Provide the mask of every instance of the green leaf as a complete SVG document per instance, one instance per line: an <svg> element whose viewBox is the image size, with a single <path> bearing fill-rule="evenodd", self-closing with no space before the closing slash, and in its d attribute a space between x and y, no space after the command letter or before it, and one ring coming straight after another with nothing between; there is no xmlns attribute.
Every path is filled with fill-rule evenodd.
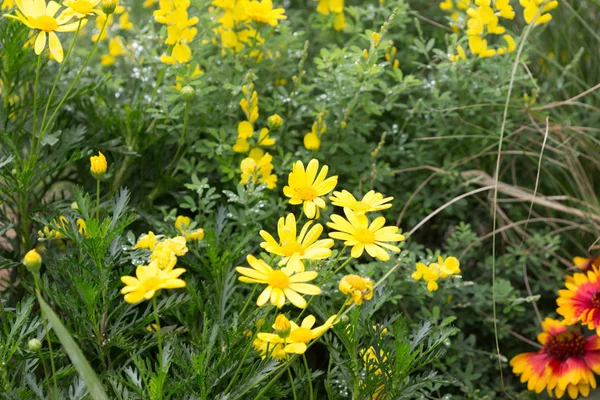
<svg viewBox="0 0 600 400"><path fill-rule="evenodd" d="M47 304L41 296L37 293L37 297L45 316L51 324L54 331L64 348L71 361L86 385L89 391L91 397L95 400L109 400L100 381L74 340L51 307Z"/></svg>

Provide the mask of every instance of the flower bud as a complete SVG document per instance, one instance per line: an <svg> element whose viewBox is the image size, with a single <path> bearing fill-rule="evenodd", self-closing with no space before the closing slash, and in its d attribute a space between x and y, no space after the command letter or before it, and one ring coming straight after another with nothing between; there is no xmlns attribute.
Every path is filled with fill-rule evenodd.
<svg viewBox="0 0 600 400"><path fill-rule="evenodd" d="M362 54L365 59L368 59L369 55L368 51L367 49L363 49L363 50Z"/></svg>
<svg viewBox="0 0 600 400"><path fill-rule="evenodd" d="M346 121L342 121L340 125L342 129L345 129L347 127L347 123Z"/></svg>
<svg viewBox="0 0 600 400"><path fill-rule="evenodd" d="M29 350L33 352L37 352L41 350L42 346L42 345L41 341L35 338L28 341L28 346Z"/></svg>
<svg viewBox="0 0 600 400"><path fill-rule="evenodd" d="M291 330L291 326L290 322L286 317L285 315L281 314L280 313L277 317L273 326L277 334L280 338L287 338L290 334Z"/></svg>
<svg viewBox="0 0 600 400"><path fill-rule="evenodd" d="M102 0L101 3L101 9L104 14L109 15L114 13L117 6L117 0Z"/></svg>
<svg viewBox="0 0 600 400"><path fill-rule="evenodd" d="M23 260L23 263L30 272L35 273L39 272L42 263L42 259L39 253L34 249L31 249L25 256Z"/></svg>
<svg viewBox="0 0 600 400"><path fill-rule="evenodd" d="M107 168L107 162L105 156L99 151L99 155L90 157L90 170L92 174L96 179L100 179L106 174Z"/></svg>
<svg viewBox="0 0 600 400"><path fill-rule="evenodd" d="M371 35L371 43L373 47L377 47L379 45L381 37L379 33L375 32L374 31Z"/></svg>
<svg viewBox="0 0 600 400"><path fill-rule="evenodd" d="M79 209L78 203L77 202L73 202L71 205L71 209L75 211L78 211Z"/></svg>
<svg viewBox="0 0 600 400"><path fill-rule="evenodd" d="M283 120L278 114L274 114L269 117L268 118L268 125L269 129L274 130L275 130L279 129L282 125L284 121Z"/></svg>
<svg viewBox="0 0 600 400"><path fill-rule="evenodd" d="M187 102L192 101L195 97L195 90L193 87L189 86L186 86L181 89L181 95L183 99Z"/></svg>

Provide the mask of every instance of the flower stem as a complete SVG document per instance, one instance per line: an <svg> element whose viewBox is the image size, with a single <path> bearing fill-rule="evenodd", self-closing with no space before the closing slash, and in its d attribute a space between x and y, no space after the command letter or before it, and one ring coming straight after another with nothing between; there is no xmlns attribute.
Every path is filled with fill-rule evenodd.
<svg viewBox="0 0 600 400"><path fill-rule="evenodd" d="M290 367L288 366L287 370L290 381L291 386L292 390L293 398L295 400L297 400L297 395L295 389L294 380L290 370ZM311 397L312 395L312 389L311 391ZM312 397L311 398L312 400Z"/></svg>
<svg viewBox="0 0 600 400"><path fill-rule="evenodd" d="M42 316L42 322L45 333L46 338L48 345L50 356L52 375L53 382L54 386L53 397L58 400L58 388L56 374L56 370L54 361L54 357L52 345L50 338L50 332L48 329L45 316L44 317L43 311L39 310ZM39 272L33 274L34 276L35 284L37 293L41 296L41 287L39 279Z"/></svg>
<svg viewBox="0 0 600 400"><path fill-rule="evenodd" d="M313 389L311 373L307 361L305 354L302 354L302 357L306 372L309 388L310 394L308 399L313 400Z"/></svg>
<svg viewBox="0 0 600 400"><path fill-rule="evenodd" d="M184 119L182 131L179 141L178 146L176 153L174 157L167 168L170 169L173 165L173 170L171 174L173 177L178 165L180 153L184 142L188 123L189 107L189 101L186 101L184 112Z"/></svg>
<svg viewBox="0 0 600 400"><path fill-rule="evenodd" d="M159 367L162 372L162 352L163 354L162 347L162 339L161 330L158 311L156 298L156 294L152 300L153 305L153 309L155 317L156 330L157 334L157 338L159 353Z"/></svg>
<svg viewBox="0 0 600 400"><path fill-rule="evenodd" d="M99 225L100 223L99 217L100 203L100 179L97 179L97 183L96 204L96 219L98 222Z"/></svg>
<svg viewBox="0 0 600 400"><path fill-rule="evenodd" d="M30 147L29 162L29 167L32 168L33 166L32 162L35 151L35 142L37 127L37 103L39 80L39 75L41 67L42 54L40 53L38 56L38 60L36 68L36 72L34 88L34 96L33 117L32 138Z"/></svg>
<svg viewBox="0 0 600 400"><path fill-rule="evenodd" d="M78 81L89 62L97 47L100 40L106 28L109 18L106 18L98 36L98 40L96 40L90 52L87 57L73 81L46 123L45 126L41 127L41 131L40 138L37 145L36 150L36 157L39 150L39 148L42 138L45 133L49 128L56 115L70 94L73 88Z"/></svg>

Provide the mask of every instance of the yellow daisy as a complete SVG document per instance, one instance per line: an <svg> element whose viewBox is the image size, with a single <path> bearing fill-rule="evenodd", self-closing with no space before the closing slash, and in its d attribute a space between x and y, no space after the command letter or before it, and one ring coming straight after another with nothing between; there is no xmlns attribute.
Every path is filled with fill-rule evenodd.
<svg viewBox="0 0 600 400"><path fill-rule="evenodd" d="M333 192L333 196L329 197L333 205L341 207L346 207L351 209L358 215L362 215L369 212L375 211L379 211L390 208L393 204L386 204L393 200L393 197L388 197L384 198L383 195L372 190L365 194L361 200L357 200L350 192L344 190L340 192L338 191Z"/></svg>
<svg viewBox="0 0 600 400"><path fill-rule="evenodd" d="M400 248L385 242L398 242L404 240L404 236L398 233L398 228L394 226L384 227L386 221L384 217L379 217L375 219L369 224L368 218L364 215L358 215L349 208L344 208L345 219L341 216L334 214L331 217L332 222L328 222L327 225L338 232L332 232L328 235L334 239L343 240L346 246L352 246L351 255L354 258L359 258L365 249L370 256L380 259L382 261L386 261L390 258L388 253L385 249L395 252L399 252Z"/></svg>
<svg viewBox="0 0 600 400"><path fill-rule="evenodd" d="M303 354L307 349L307 344L313 340L318 338L331 328L337 318L337 314L332 316L321 326L314 328L313 327L317 319L312 314L302 320L300 327L295 322L290 321L291 328L288 336L282 338L279 334L265 333L258 333L257 338L263 342L284 346L282 350L280 347L277 353L278 358L281 358L281 352L286 353Z"/></svg>
<svg viewBox="0 0 600 400"><path fill-rule="evenodd" d="M159 289L169 289L182 288L186 286L186 282L178 277L187 270L181 268L173 269L169 271L163 270L158 267L157 262L152 262L146 266L138 266L136 270L136 277L128 276L121 277L121 281L126 285L120 292L125 295L124 300L129 303L136 303L144 299L148 300L152 298Z"/></svg>
<svg viewBox="0 0 600 400"><path fill-rule="evenodd" d="M328 170L328 166L324 165L319 173L319 161L313 158L307 165L306 170L301 160L293 164L293 168L288 178L288 186L284 187L284 194L290 198L289 203L294 205L303 204L303 209L306 216L310 219L312 219L319 215L319 208L323 209L326 207L325 202L320 196L324 196L333 190L337 184L338 176L326 178Z"/></svg>
<svg viewBox="0 0 600 400"><path fill-rule="evenodd" d="M63 13L58 17L55 17L61 6L56 1L51 1L46 5L45 0L21 0L16 2L17 8L15 16L6 13L6 17L18 20L31 29L39 31L35 39L34 49L36 54L40 55L45 48L47 40L52 57L59 63L63 62L64 52L61 43L55 32L72 32L77 30L80 22L68 23L74 16Z"/></svg>
<svg viewBox="0 0 600 400"><path fill-rule="evenodd" d="M267 286L259 296L257 300L257 306L264 306L270 298L271 303L279 308L283 307L287 299L298 308L306 308L307 302L299 293L310 295L317 295L321 293L320 288L314 285L305 283L314 280L319 274L315 271L308 271L295 274L289 266L280 270L275 270L262 260L258 259L251 255L247 255L247 261L252 268L242 267L236 267L236 271L244 276L237 278L241 281L247 283L253 283L266 284Z"/></svg>
<svg viewBox="0 0 600 400"><path fill-rule="evenodd" d="M286 265L295 272L302 272L305 270L303 260L318 260L330 257L332 253L331 248L334 244L333 239L327 239L317 240L323 231L323 226L317 223L308 230L313 222L307 222L303 227L298 237L296 237L296 218L291 212L286 218L281 217L278 222L278 230L279 242L276 241L271 234L263 230L260 231L260 236L266 241L261 243L261 247L269 252L284 257L278 265Z"/></svg>
<svg viewBox="0 0 600 400"><path fill-rule="evenodd" d="M64 0L63 5L68 8L64 11L64 15L72 15L79 19L85 18L86 16L100 13L100 10L96 8L100 1L101 0Z"/></svg>

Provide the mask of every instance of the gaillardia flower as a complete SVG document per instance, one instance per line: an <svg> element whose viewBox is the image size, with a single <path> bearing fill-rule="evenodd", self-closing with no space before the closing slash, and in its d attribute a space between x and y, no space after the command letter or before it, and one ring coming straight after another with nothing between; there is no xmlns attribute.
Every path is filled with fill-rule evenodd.
<svg viewBox="0 0 600 400"><path fill-rule="evenodd" d="M573 262L574 266L583 271L588 271L588 270L596 268L596 269L600 269L600 255L593 257L589 258L581 257L577 256L573 258Z"/></svg>
<svg viewBox="0 0 600 400"><path fill-rule="evenodd" d="M384 198L383 195L372 190L366 193L361 200L357 200L350 192L344 190L340 192L336 190L330 198L333 205L341 207L345 207L349 208L357 214L355 215L363 215L366 213L374 211L379 211L390 208L393 205L388 203L393 200L393 197L388 197Z"/></svg>
<svg viewBox="0 0 600 400"><path fill-rule="evenodd" d="M330 257L332 253L331 248L334 244L333 239L327 239L317 240L323 231L322 225L317 223L310 228L312 222L307 222L303 227L298 237L296 237L296 218L291 212L286 218L281 217L278 222L278 230L279 242L276 241L271 234L263 230L260 231L260 236L266 241L261 243L261 247L269 252L284 257L278 265L286 265L295 272L303 272L305 268L302 260L318 260Z"/></svg>
<svg viewBox="0 0 600 400"><path fill-rule="evenodd" d="M591 330L595 330L600 327L600 272L588 270L587 273L575 273L572 278L566 282L567 290L560 290L557 301L558 307L557 312L565 318L565 322L570 325L580 322Z"/></svg>
<svg viewBox="0 0 600 400"><path fill-rule="evenodd" d="M294 205L303 204L303 211L308 218L312 219L319 215L319 208L323 209L326 207L325 202L320 196L324 196L333 190L337 184L338 176L326 178L328 170L328 166L324 165L319 173L319 161L313 158L308 164L305 171L304 164L300 161L294 162L292 171L289 175L288 180L288 186L285 186L283 190L285 195L290 198L289 203Z"/></svg>
<svg viewBox="0 0 600 400"><path fill-rule="evenodd" d="M178 277L187 270L180 268L169 270L163 270L159 268L155 260L146 266L142 265L137 267L136 272L136 277L128 276L121 277L121 281L126 285L120 292L125 295L124 300L129 303L136 303L144 299L148 300L152 298L159 289L168 289L183 288L187 283Z"/></svg>
<svg viewBox="0 0 600 400"><path fill-rule="evenodd" d="M288 266L279 270L275 270L262 260L258 259L251 255L247 255L247 261L252 268L242 267L236 267L236 271L242 275L239 280L246 283L251 283L266 284L267 286L259 296L257 300L257 306L264 306L270 298L271 303L279 308L283 307L287 299L298 308L305 308L307 304L306 300L299 294L317 295L321 293L320 288L314 285L305 283L315 279L319 274L315 271L308 271L295 274L293 269Z"/></svg>
<svg viewBox="0 0 600 400"><path fill-rule="evenodd" d="M386 249L396 252L401 251L398 247L385 242L398 242L404 240L404 236L398 233L398 227L394 226L384 227L386 221L384 217L379 217L375 219L369 224L368 218L364 215L358 215L349 208L343 208L347 219L335 214L331 216L332 222L328 222L327 226L337 231L329 234L332 238L345 241L345 246L352 246L351 255L354 258L359 258L365 249L370 256L377 258L382 261L387 261L390 257Z"/></svg>
<svg viewBox="0 0 600 400"><path fill-rule="evenodd" d="M540 393L546 388L550 396L562 397L567 392L571 398L575 399L580 392L584 397L588 395L591 388L596 388L594 373L600 373L600 337L594 335L586 338L579 332L571 331L562 323L556 320L548 318L541 324L545 332L538 334L538 340L543 346L542 350L517 355L510 362L514 373L521 376L521 382L527 382L528 390Z"/></svg>
<svg viewBox="0 0 600 400"><path fill-rule="evenodd" d="M51 1L46 5L45 0L21 0L16 2L17 7L16 11L17 17L6 13L5 17L17 19L29 28L39 31L36 36L34 48L36 54L40 55L45 48L48 39L50 52L52 56L57 62L62 63L64 56L64 51L56 32L72 32L77 30L80 22L68 23L73 16L63 13L57 17L55 16L61 7L57 2Z"/></svg>

